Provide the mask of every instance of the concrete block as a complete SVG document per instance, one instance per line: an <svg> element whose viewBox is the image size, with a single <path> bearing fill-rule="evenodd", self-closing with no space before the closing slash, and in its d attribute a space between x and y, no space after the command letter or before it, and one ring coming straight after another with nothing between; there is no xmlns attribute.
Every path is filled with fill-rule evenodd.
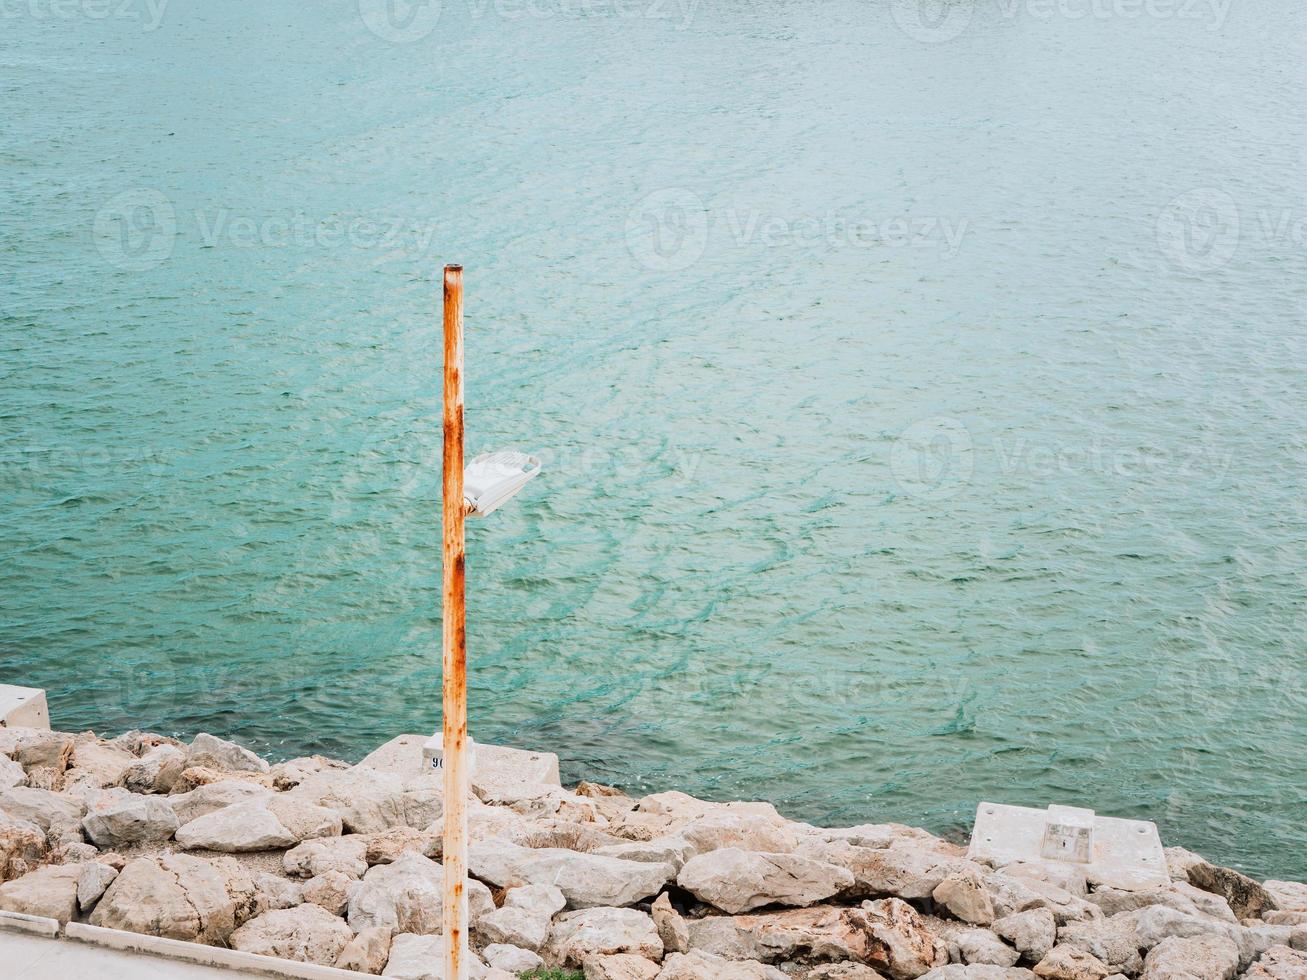
<svg viewBox="0 0 1307 980"><path fill-rule="evenodd" d="M50 730L49 716L45 691L42 689L0 684L0 727L23 727Z"/></svg>
<svg viewBox="0 0 1307 980"><path fill-rule="evenodd" d="M1001 866L1019 862L1046 862L1080 868L1091 882L1127 889L1152 887L1169 884L1166 860L1155 823L1099 816L1092 810L1052 805L1045 810L983 802L978 806L968 857Z"/></svg>
<svg viewBox="0 0 1307 980"><path fill-rule="evenodd" d="M65 936L76 941L116 950L143 953L209 966L298 980L358 980L370 975L309 963L298 962L234 950L98 927L71 921L65 928Z"/></svg>
<svg viewBox="0 0 1307 980"><path fill-rule="evenodd" d="M474 747L475 761L472 777L473 785L501 786L506 785L547 784L561 786L558 756L552 753L527 751L515 748L477 743ZM360 767L407 774L440 771L437 761L443 758L439 736L401 735L382 745L359 763Z"/></svg>
<svg viewBox="0 0 1307 980"><path fill-rule="evenodd" d="M57 937L61 928L58 920L44 917L6 911L0 911L0 929L49 937Z"/></svg>

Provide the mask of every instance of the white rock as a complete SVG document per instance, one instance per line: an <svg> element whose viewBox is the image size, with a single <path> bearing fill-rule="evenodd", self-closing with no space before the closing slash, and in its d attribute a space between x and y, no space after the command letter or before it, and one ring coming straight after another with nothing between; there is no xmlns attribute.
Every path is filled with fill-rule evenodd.
<svg viewBox="0 0 1307 980"><path fill-rule="evenodd" d="M442 925L443 893L443 867L418 854L410 852L402 855L391 864L375 866L366 873L360 886L352 892L348 905L348 922L356 932L375 927L391 927L398 933L426 935L440 932ZM494 908L489 889L480 882L469 879L467 891L470 921L475 926L481 917Z"/></svg>
<svg viewBox="0 0 1307 980"><path fill-rule="evenodd" d="M678 952L683 953L690 952L688 927L684 919L673 907L666 893L662 893L651 905L651 913L666 953Z"/></svg>
<svg viewBox="0 0 1307 980"><path fill-rule="evenodd" d="M1034 967L1034 973L1042 980L1104 980L1111 972L1108 966L1086 951L1065 946L1056 946Z"/></svg>
<svg viewBox="0 0 1307 980"><path fill-rule="evenodd" d="M182 940L216 944L224 943L236 924L236 902L229 891L227 876L210 862L185 854L166 854L158 857L144 857L130 861L100 899L90 919L92 925Z"/></svg>
<svg viewBox="0 0 1307 980"><path fill-rule="evenodd" d="M330 837L306 841L287 851L283 858L283 869L289 874L302 877L313 877L332 871L339 871L355 878L360 878L368 871L367 854L368 842L364 837L352 835L344 837Z"/></svg>
<svg viewBox="0 0 1307 980"><path fill-rule="evenodd" d="M1057 927L1053 914L1048 909L1032 909L1027 911L1011 914L995 921L992 927L996 934L1010 941L1017 950L1026 955L1031 962L1038 962L1056 945Z"/></svg>
<svg viewBox="0 0 1307 980"><path fill-rule="evenodd" d="M48 832L53 822L79 822L86 811L86 806L79 801L42 789L26 787L13 787L0 792L0 807L9 817L30 822Z"/></svg>
<svg viewBox="0 0 1307 980"><path fill-rule="evenodd" d="M0 909L8 911L55 919L66 922L76 917L78 881L81 873L81 865L41 867L19 878L0 885Z"/></svg>
<svg viewBox="0 0 1307 980"><path fill-rule="evenodd" d="M236 772L242 771L264 773L269 771L269 764L254 753L232 742L219 738L207 733L199 733L187 749L186 760L186 767L203 767L221 771Z"/></svg>
<svg viewBox="0 0 1307 980"><path fill-rule="evenodd" d="M700 899L730 913L739 913L771 904L807 906L827 898L854 884L853 874L843 868L796 855L749 852L734 848L722 848L690 859L677 877L677 883Z"/></svg>
<svg viewBox="0 0 1307 980"><path fill-rule="evenodd" d="M1240 956L1238 947L1229 938L1213 936L1165 939L1148 952L1140 980L1188 980L1193 977L1209 980L1232 980L1238 971Z"/></svg>
<svg viewBox="0 0 1307 980"><path fill-rule="evenodd" d="M655 980L661 970L659 964L634 954L617 954L609 956L591 956L584 961L583 970L585 980Z"/></svg>
<svg viewBox="0 0 1307 980"><path fill-rule="evenodd" d="M505 906L487 912L480 917L476 925L476 931L483 941L492 944L511 945L538 952L548 939L551 920L550 916L524 909Z"/></svg>
<svg viewBox="0 0 1307 980"><path fill-rule="evenodd" d="M694 950L687 954L675 953L668 955L661 971L656 975L656 980L788 980L787 975L773 967L757 962L734 962L700 950Z"/></svg>
<svg viewBox="0 0 1307 980"><path fill-rule="evenodd" d="M995 917L994 905L979 875L968 869L946 877L931 893L935 901L947 909L955 916L963 921L979 925L987 925L993 922Z"/></svg>
<svg viewBox="0 0 1307 980"><path fill-rule="evenodd" d="M548 918L561 911L566 907L566 899L561 890L551 885L536 884L512 888L507 891L504 898L504 906L521 909L543 915Z"/></svg>
<svg viewBox="0 0 1307 980"><path fill-rule="evenodd" d="M690 844L694 853L704 853L723 848L738 848L742 850L775 853L791 853L798 845L798 836L789 822L778 817L774 819L751 816L728 811L715 811L695 819L680 829L679 836Z"/></svg>
<svg viewBox="0 0 1307 980"><path fill-rule="evenodd" d="M354 937L341 953L336 962L336 968L374 975L379 974L389 959L393 931L387 927L375 927L364 930Z"/></svg>
<svg viewBox="0 0 1307 980"><path fill-rule="evenodd" d="M349 898L354 888L359 887L359 881L339 871L329 871L322 875L311 878L302 885L302 893L305 902L317 905L337 916L343 916L347 907Z"/></svg>
<svg viewBox="0 0 1307 980"><path fill-rule="evenodd" d="M302 962L333 966L346 946L354 937L352 930L339 918L317 904L304 904L290 909L270 911L249 921L231 934L230 945L232 949Z"/></svg>
<svg viewBox="0 0 1307 980"><path fill-rule="evenodd" d="M90 775L96 785L101 788L117 786L121 781L126 770L137 760L133 754L109 743L96 740L87 740L76 744L69 766Z"/></svg>
<svg viewBox="0 0 1307 980"><path fill-rule="evenodd" d="M443 791L440 779L425 774L408 777L371 769L355 767L345 770L328 769L306 776L300 784L285 794L287 798L299 799L334 810L341 816L345 833L369 834L401 826L425 829L440 817L443 811Z"/></svg>
<svg viewBox="0 0 1307 980"><path fill-rule="evenodd" d="M995 965L1008 967L1013 966L1019 961L1020 955L1016 950L1002 942L992 930L977 927L957 929L951 940L957 945L965 963Z"/></svg>
<svg viewBox="0 0 1307 980"><path fill-rule="evenodd" d="M167 797L167 802L174 809L182 826L200 817L238 803L269 799L272 795L272 791L255 783L241 780L223 780L201 786L189 792Z"/></svg>
<svg viewBox="0 0 1307 980"><path fill-rule="evenodd" d="M656 894L668 883L674 871L672 865L644 863L550 848L535 850L497 840L471 845L468 868L476 877L502 887L530 884L552 884L563 893L571 908L625 906Z"/></svg>
<svg viewBox="0 0 1307 980"><path fill-rule="evenodd" d="M118 871L109 865L96 861L89 861L80 865L81 871L78 877L76 894L78 907L83 914L89 914L109 886L118 876Z"/></svg>
<svg viewBox="0 0 1307 980"><path fill-rule="evenodd" d="M543 960L538 954L529 950L508 944L493 944L486 947L484 951L485 960L488 965L513 974L534 970L543 966Z"/></svg>
<svg viewBox="0 0 1307 980"><path fill-rule="evenodd" d="M0 809L0 882L20 877L33 870L46 858L49 848L46 832L34 823L8 815Z"/></svg>
<svg viewBox="0 0 1307 980"><path fill-rule="evenodd" d="M179 822L174 810L162 798L118 792L121 796L106 795L90 807L80 824L86 835L100 849L115 849L141 843L169 840L178 829Z"/></svg>
<svg viewBox="0 0 1307 980"><path fill-rule="evenodd" d="M262 851L289 847L297 842L296 836L267 808L265 799L235 804L194 819L176 831L176 842L189 849L203 849L231 853Z"/></svg>
<svg viewBox="0 0 1307 980"><path fill-rule="evenodd" d="M1035 974L1027 969L1012 967L1002 967L990 965L967 965L954 964L936 968L923 975L919 980L1038 980Z"/></svg>
<svg viewBox="0 0 1307 980"><path fill-rule="evenodd" d="M171 745L164 744L155 747L126 767L122 775L122 786L133 793L169 793L186 766L186 753Z"/></svg>
<svg viewBox="0 0 1307 980"><path fill-rule="evenodd" d="M381 975L396 980L443 980L443 937L436 935L398 934L393 938L388 962ZM471 980L514 980L511 976L497 969L489 968L475 955L469 954L468 973Z"/></svg>
<svg viewBox="0 0 1307 980"><path fill-rule="evenodd" d="M265 872L257 875L254 880L255 886L257 915L269 911L290 908L300 904L304 901L302 887L299 883Z"/></svg>
<svg viewBox="0 0 1307 980"><path fill-rule="evenodd" d="M27 778L26 772L21 765L5 756L0 756L0 790L8 789L17 786L22 786L26 784Z"/></svg>
<svg viewBox="0 0 1307 980"><path fill-rule="evenodd" d="M1307 884L1272 879L1263 882L1263 886L1270 894L1280 909L1287 911L1307 911Z"/></svg>
<svg viewBox="0 0 1307 980"><path fill-rule="evenodd" d="M553 923L548 942L551 960L579 967L587 957L631 953L655 960L663 956L663 947L652 918L640 910L625 908L591 908L562 914Z"/></svg>

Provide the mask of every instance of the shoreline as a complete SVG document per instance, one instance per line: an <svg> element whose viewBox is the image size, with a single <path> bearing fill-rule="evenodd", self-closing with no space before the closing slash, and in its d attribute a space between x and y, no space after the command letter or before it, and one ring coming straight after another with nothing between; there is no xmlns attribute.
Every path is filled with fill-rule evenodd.
<svg viewBox="0 0 1307 980"><path fill-rule="evenodd" d="M598 783L559 784L556 756L478 745L483 756L469 801L473 974L503 980L547 967L592 980L1030 980L1307 977L1307 883L1254 880L1176 846L1165 850L1166 870L1147 880L1124 879L1093 864L1038 860L1003 863L921 829L890 822L828 829L785 818L769 802L706 802L672 790L635 798ZM0 910L411 980L436 980L440 936L442 786L420 767L420 736L398 736L355 764L313 755L272 764L236 743L200 732L190 742L134 730L110 739L38 728L0 728Z"/></svg>

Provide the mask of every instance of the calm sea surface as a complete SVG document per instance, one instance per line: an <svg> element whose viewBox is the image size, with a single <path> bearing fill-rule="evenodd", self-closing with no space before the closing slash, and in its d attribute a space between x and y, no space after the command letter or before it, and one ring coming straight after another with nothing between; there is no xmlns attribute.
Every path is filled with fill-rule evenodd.
<svg viewBox="0 0 1307 980"><path fill-rule="evenodd" d="M317 751L355 757L392 735L439 724L438 267L466 264L469 447L538 450L548 468L510 507L468 529L473 730L478 739L559 751L566 776L725 798L770 798L788 814L819 821L903 820L946 831L967 827L977 801L1079 804L1160 823L1163 839L1264 875L1307 876L1307 325L1307 7L1292 0L820 0L453 0L412 8L379 0L14 0L0 19L0 668L5 680L47 688L57 727L223 733L277 758Z"/></svg>

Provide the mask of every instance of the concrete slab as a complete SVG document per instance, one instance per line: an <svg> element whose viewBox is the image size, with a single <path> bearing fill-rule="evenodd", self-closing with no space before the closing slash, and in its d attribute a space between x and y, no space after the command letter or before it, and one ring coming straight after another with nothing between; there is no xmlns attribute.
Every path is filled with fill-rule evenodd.
<svg viewBox="0 0 1307 980"><path fill-rule="evenodd" d="M46 692L41 689L4 684L0 684L0 727L25 727L49 730L50 726Z"/></svg>
<svg viewBox="0 0 1307 980"><path fill-rule="evenodd" d="M545 752L532 752L509 747L476 743L475 748L475 765L472 775L473 787L495 787L509 785L545 784L561 786L558 755ZM429 762L424 762L424 746L431 740L430 736L407 734L398 736L375 750L359 763L361 767L406 774L440 771Z"/></svg>
<svg viewBox="0 0 1307 980"><path fill-rule="evenodd" d="M17 980L67 980L71 977L90 978L97 980L229 980L250 977L249 973L188 963L141 954L110 950L51 938L12 932L0 932L0 963L4 963L3 976Z"/></svg>
<svg viewBox="0 0 1307 980"><path fill-rule="evenodd" d="M968 854L974 860L987 860L999 866L1020 862L1042 862L1080 868L1091 882L1129 889L1154 887L1170 882L1166 862L1156 825L1150 822L1100 816L1090 809L1052 805L1045 810L983 802L978 807Z"/></svg>

